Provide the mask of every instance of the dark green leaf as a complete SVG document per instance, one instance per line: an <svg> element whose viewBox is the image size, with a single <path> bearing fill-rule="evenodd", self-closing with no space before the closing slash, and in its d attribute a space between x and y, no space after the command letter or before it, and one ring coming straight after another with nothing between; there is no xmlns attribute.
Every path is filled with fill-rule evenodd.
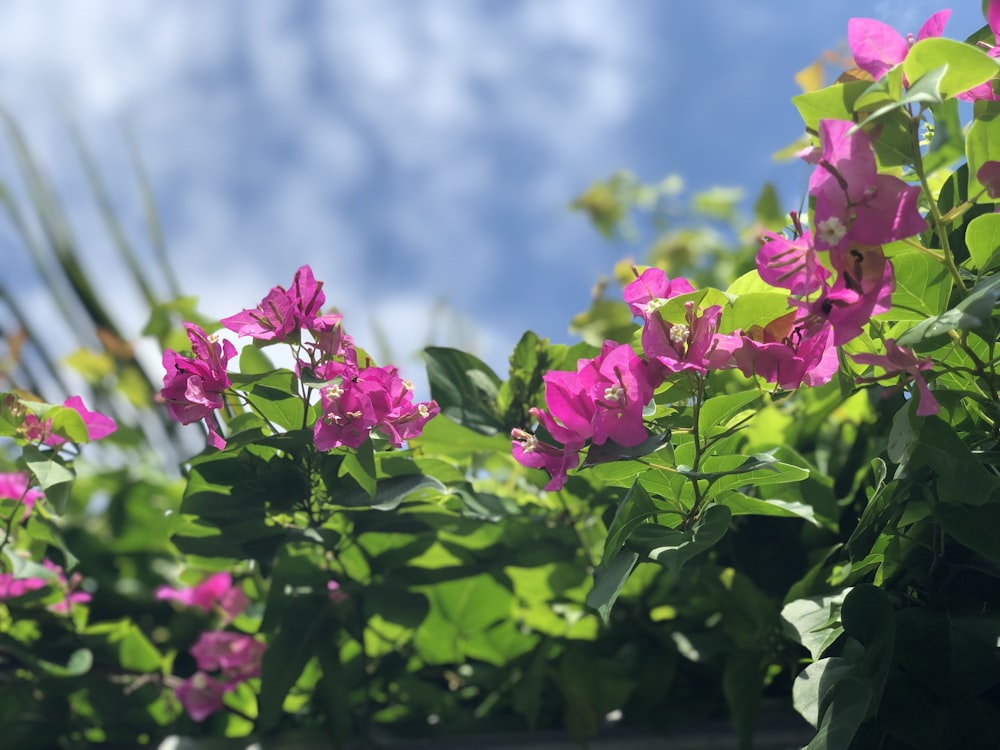
<svg viewBox="0 0 1000 750"><path fill-rule="evenodd" d="M1000 297L1000 273L980 280L973 288L967 297L950 310L925 320L899 337L898 344L906 346L914 346L928 339L943 335L953 330L973 330L985 328L991 321L992 312Z"/></svg>
<svg viewBox="0 0 1000 750"><path fill-rule="evenodd" d="M424 352L432 398L437 402L445 416L470 429L486 435L493 435L502 430L504 424L498 413L497 401L501 380L485 363L470 354L450 348L428 347Z"/></svg>
<svg viewBox="0 0 1000 750"><path fill-rule="evenodd" d="M611 610L622 589L629 578L639 558L638 554L622 548L609 561L606 557L594 572L594 584L586 599L587 604L597 610L601 618L607 623L609 619Z"/></svg>

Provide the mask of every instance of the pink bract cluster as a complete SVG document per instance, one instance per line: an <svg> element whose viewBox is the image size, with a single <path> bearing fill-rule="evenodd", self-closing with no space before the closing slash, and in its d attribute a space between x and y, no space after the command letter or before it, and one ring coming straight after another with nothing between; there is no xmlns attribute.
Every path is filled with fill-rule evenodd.
<svg viewBox="0 0 1000 750"><path fill-rule="evenodd" d="M224 695L248 679L259 676L261 661L266 645L251 635L223 630L203 631L189 653L196 659L197 669L195 674L175 685L175 694L190 717L198 723L222 708ZM216 610L222 614L224 626L229 623L250 605L249 599L239 584L234 584L230 572L220 572L210 576L196 586L185 588L160 587L156 592L156 599L175 601L185 606L210 613Z"/></svg>
<svg viewBox="0 0 1000 750"><path fill-rule="evenodd" d="M544 469L551 477L546 489L561 489L587 443L600 445L610 441L624 447L637 446L648 438L642 411L662 384L682 378L699 378L711 371L732 368L787 390L828 383L839 368L838 347L858 337L872 317L890 310L895 281L893 266L881 246L922 233L928 226L916 207L920 189L892 176L879 173L870 137L850 121L823 120L819 122L818 145L804 156L815 168L809 183L814 230L804 230L794 214L795 234L791 239L768 231L757 257L758 274L767 284L789 292L789 311L769 322L727 333L719 331L723 310L719 304L699 308L692 284L683 278L670 279L661 269L647 268L624 290L624 300L642 324L640 355L629 345L607 341L596 358L579 360L576 372L549 372L544 376L546 408L530 411L552 441L523 429L512 430L512 454L524 466ZM920 415L938 410L921 373L931 365L890 341L887 355L856 355L857 363L882 366L886 377L898 375L916 382L921 396ZM947 16L938 18L925 33L939 32ZM674 313L665 319L662 311L672 299L689 296L671 304ZM906 51L887 52L894 60Z"/></svg>
<svg viewBox="0 0 1000 750"><path fill-rule="evenodd" d="M223 326L241 336L248 336L260 345L283 343L291 345L297 354L299 375L318 388L322 413L313 426L315 447L323 451L343 446L357 449L375 430L396 447L420 433L427 421L440 411L435 401L414 403L411 383L401 378L395 367L374 367L366 360L362 366L352 338L343 331L341 314L321 312L326 297L309 266L302 266L295 274L291 288L274 287L256 308L244 310L221 321ZM225 368L236 352L233 343L208 336L200 327L190 323L185 324L194 357L183 356L169 349L163 355L165 374L161 395L172 417L183 424L204 420L208 427L208 443L221 450L227 444L220 433L217 413L224 405L224 395L232 384Z"/></svg>
<svg viewBox="0 0 1000 750"><path fill-rule="evenodd" d="M64 401L63 406L71 408L79 414L86 427L89 441L95 441L114 433L118 426L112 418L98 412L89 410L80 396L74 396ZM42 423L35 415L28 413L21 427L21 432L27 440L57 448L63 445L67 442L65 438L53 432L51 420Z"/></svg>
<svg viewBox="0 0 1000 750"><path fill-rule="evenodd" d="M49 577L16 577L11 573L0 573L0 600L14 599L35 590L50 586L62 594L61 600L47 605L50 611L61 614L69 614L74 604L82 604L91 601L91 595L79 589L83 579L81 574L75 572L67 578L63 568L47 559L43 559L42 564L49 572Z"/></svg>
<svg viewBox="0 0 1000 750"><path fill-rule="evenodd" d="M205 631L190 650L190 654L196 659L197 669L194 675L180 682L175 688L175 694L189 716L195 721L200 722L223 707L224 694L233 690L246 680L260 676L262 658L267 646L249 634L227 631Z"/></svg>
<svg viewBox="0 0 1000 750"><path fill-rule="evenodd" d="M233 584L231 573L221 572L212 575L194 587L177 589L166 586L158 588L155 595L156 600L173 600L185 606L200 609L205 612L212 612L216 607L223 614L225 622L229 622L249 606L250 601L240 586Z"/></svg>

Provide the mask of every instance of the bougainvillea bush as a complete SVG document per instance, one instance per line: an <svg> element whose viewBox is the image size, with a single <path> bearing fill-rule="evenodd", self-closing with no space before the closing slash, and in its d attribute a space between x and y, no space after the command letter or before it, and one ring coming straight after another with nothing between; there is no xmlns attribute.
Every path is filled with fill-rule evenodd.
<svg viewBox="0 0 1000 750"><path fill-rule="evenodd" d="M75 396L53 406L18 390L3 396L0 427L9 447L0 474L0 728L12 748L158 744L167 736L249 738L304 736L334 744L391 745L393 737L562 728L581 741L619 726L666 732L725 716L745 747L752 746L762 705L801 716L809 748L1000 747L1000 422L996 304L1000 297L999 2L988 5L987 26L963 42L944 37L948 11L933 15L914 38L869 19L852 19L846 34L857 65L834 84L794 98L808 135L799 156L811 165L807 209L782 219L760 214L745 272L709 286L673 267L631 267L619 299L587 317L588 342L555 346L529 332L516 345L505 380L470 353L437 347L424 351L431 399L421 401L397 367L379 364L350 336L309 267L220 322L175 319L182 303L155 309L148 331L164 348L158 409L205 435L205 449L183 462L179 478L157 468L156 447ZM578 204L593 211L596 191ZM604 202L604 218L624 209Z"/></svg>

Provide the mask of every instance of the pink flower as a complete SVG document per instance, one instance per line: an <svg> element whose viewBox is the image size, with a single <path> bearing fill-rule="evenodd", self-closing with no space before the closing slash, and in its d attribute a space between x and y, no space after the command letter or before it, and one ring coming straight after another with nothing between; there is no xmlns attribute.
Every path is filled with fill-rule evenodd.
<svg viewBox="0 0 1000 750"><path fill-rule="evenodd" d="M0 498L5 498L21 502L25 508L25 517L29 514L33 508L36 501L44 496L38 488L29 488L29 476L25 473L19 472L17 473L0 473Z"/></svg>
<svg viewBox="0 0 1000 750"><path fill-rule="evenodd" d="M623 445L637 445L649 436L642 422L642 409L652 396L653 388L649 378L648 364L636 355L630 346L608 340L596 358L578 360L576 372L550 371L543 376L547 410L535 413L554 438L565 444L582 446L585 441L592 438L597 445L612 440Z"/></svg>
<svg viewBox="0 0 1000 750"><path fill-rule="evenodd" d="M339 582L330 579L327 584L327 595L330 602L336 604L346 600L348 596L341 588Z"/></svg>
<svg viewBox="0 0 1000 750"><path fill-rule="evenodd" d="M314 443L319 450L325 451L342 446L357 448L366 441L375 428L387 438L394 447L401 447L405 441L419 435L427 421L441 411L435 401L414 403L412 383L400 377L395 366L358 368L356 349L349 347L344 354L344 362L330 361L317 368L317 375L331 382L320 388L320 402L323 414L314 424Z"/></svg>
<svg viewBox="0 0 1000 750"><path fill-rule="evenodd" d="M231 384L226 371L227 362L237 353L230 341L219 342L215 337L210 337L196 324L184 323L185 328L192 345L193 358L182 356L168 349L163 354L164 384L160 394L172 418L184 424L204 420L208 430L208 442L220 450L225 447L225 441L218 432L215 411L224 407L223 393Z"/></svg>
<svg viewBox="0 0 1000 750"><path fill-rule="evenodd" d="M810 231L806 231L801 237L791 240L771 232L764 232L764 239L756 259L756 265L761 278L770 285L790 290L793 295L806 295L819 289L830 275L830 271L819 262Z"/></svg>
<svg viewBox="0 0 1000 750"><path fill-rule="evenodd" d="M22 596L30 591L42 588L49 583L46 579L33 577L23 578L16 578L12 573L0 573L0 600L5 600Z"/></svg>
<svg viewBox="0 0 1000 750"><path fill-rule="evenodd" d="M210 613L217 605L224 614L227 622L231 620L244 611L250 603L248 598L239 585L233 585L230 573L222 572L212 575L194 587L179 589L163 586L157 589L155 596L156 600L174 600L186 606L200 609Z"/></svg>
<svg viewBox="0 0 1000 750"><path fill-rule="evenodd" d="M319 451L327 451L342 446L357 449L369 438L371 430L379 421L370 399L362 389L357 387L354 380L344 379L339 382L330 383L320 388L320 402L322 414L316 421L314 427L314 444Z"/></svg>
<svg viewBox="0 0 1000 750"><path fill-rule="evenodd" d="M511 432L513 456L517 462L529 468L543 469L549 474L550 480L545 487L546 490L553 491L561 489L567 480L569 471L578 467L581 461L580 452L584 445L584 441L579 439L560 447L540 440L534 435L524 430L515 428Z"/></svg>
<svg viewBox="0 0 1000 750"><path fill-rule="evenodd" d="M76 572L72 574L68 580L62 568L49 560L45 559L42 564L54 574L64 593L64 597L62 601L50 605L49 609L54 612L65 614L69 612L74 604L89 602L92 597L88 592L77 590L82 580L82 575Z"/></svg>
<svg viewBox="0 0 1000 750"><path fill-rule="evenodd" d="M190 678L181 682L175 689L175 694L186 712L195 722L201 722L209 716L222 709L225 687L205 673L199 671Z"/></svg>
<svg viewBox="0 0 1000 750"><path fill-rule="evenodd" d="M347 349L353 349L353 339L343 331L342 315L335 313L331 313L314 318L309 325L309 329L313 336L315 343L306 345L312 350L314 355L319 354L319 361L330 361L339 356L343 356Z"/></svg>
<svg viewBox="0 0 1000 750"><path fill-rule="evenodd" d="M223 326L241 336L249 336L259 341L269 342L298 341L299 333L302 328L312 330L325 299L322 289L322 282L316 282L311 269L307 264L296 270L291 289L287 290L281 286L274 286L256 308L244 310L220 321ZM327 329L330 321L319 322L320 328Z"/></svg>
<svg viewBox="0 0 1000 750"><path fill-rule="evenodd" d="M855 123L848 121L820 120L819 133L822 156L810 179L809 192L815 199L813 227L816 247L842 253L850 241L865 245L878 246L921 233L928 227L917 209L920 188L909 185L895 177L878 173L873 149L869 137L860 129L848 135Z"/></svg>
<svg viewBox="0 0 1000 750"><path fill-rule="evenodd" d="M850 355L855 362L882 367L886 372L880 377L860 377L856 380L859 384L877 382L885 378L903 376L902 380L897 388L886 390L882 397L887 397L895 390L909 382L916 382L920 397L917 416L927 416L937 414L940 408L921 373L934 367L930 357L919 360L911 350L900 346L892 339L887 339L885 343L886 355L868 353L854 354Z"/></svg>
<svg viewBox="0 0 1000 750"><path fill-rule="evenodd" d="M743 346L733 351L733 359L746 377L758 376L787 390L795 389L802 385L813 386L829 382L838 369L839 365L836 348L831 343L831 326L826 323L816 324L815 319L811 320L804 310L790 312L762 328L755 326L743 334Z"/></svg>
<svg viewBox="0 0 1000 750"><path fill-rule="evenodd" d="M639 357L629 345L606 341L599 356L578 367L578 382L586 391L594 406L592 422L594 444L602 444L611 440L621 445L630 446L639 444L649 436L643 424L642 412L646 404L651 400L653 393L647 362ZM554 417L560 418L560 414L550 402L549 409Z"/></svg>
<svg viewBox="0 0 1000 750"><path fill-rule="evenodd" d="M238 683L260 675L261 661L266 645L247 634L225 631L208 631L201 634L198 640L190 650L191 655L195 657L198 669L207 672L221 670L226 681L226 688L230 689Z"/></svg>
<svg viewBox="0 0 1000 750"><path fill-rule="evenodd" d="M93 441L100 439L114 432L118 427L112 418L98 412L88 410L80 396L73 396L63 402L63 406L71 408L79 414L82 419L87 430L88 440ZM25 418L23 428L25 435L29 440L41 442L52 447L58 447L66 442L65 437L51 433L52 425L51 420L47 420L43 426L34 414L28 414Z"/></svg>
<svg viewBox="0 0 1000 750"><path fill-rule="evenodd" d="M886 258L880 247L868 247L852 244L850 251L844 255L838 278L831 287L824 286L819 296L811 301L792 300L793 304L806 309L810 315L829 322L834 330L833 344L838 346L852 340L861 334L865 325L875 316L891 309L891 295L895 285L895 278L891 262Z"/></svg>
<svg viewBox="0 0 1000 750"><path fill-rule="evenodd" d="M323 282L316 282L310 265L304 265L296 271L289 293L293 301L295 314L300 326L312 330L313 324L320 312L326 296L322 291Z"/></svg>
<svg viewBox="0 0 1000 750"><path fill-rule="evenodd" d="M550 371L544 377L547 410L531 409L530 412L561 447L547 442L522 429L512 429L512 450L515 460L527 467L543 469L551 476L545 490L558 490L564 485L569 471L579 466L581 450L590 438L598 445L611 440L622 445L631 446L639 444L649 436L642 419L643 408L653 396L653 386L649 377L648 363L637 355L630 346L608 340L596 358L578 360L576 372Z"/></svg>
<svg viewBox="0 0 1000 750"><path fill-rule="evenodd" d="M857 66L869 73L877 80L884 76L887 72L905 59L914 41L912 35L905 38L889 26L877 20L866 18L851 18L848 23L848 43ZM917 34L916 41L920 41L926 38L942 36L951 11L943 10L935 13L925 22Z"/></svg>
<svg viewBox="0 0 1000 750"><path fill-rule="evenodd" d="M685 323L671 323L663 320L659 312L654 312L645 322L642 334L642 349L650 360L651 370L656 375L662 377L683 371L704 373L711 369L721 369L728 359L728 353L721 350L717 353L720 337L717 333L718 325L723 309L716 304L703 310L696 310L694 302L688 301L685 306Z"/></svg>
<svg viewBox="0 0 1000 750"><path fill-rule="evenodd" d="M269 342L281 342L298 331L297 319L294 313L294 303L291 297L281 286L272 289L256 308L243 311L219 321L224 327L235 332L240 336L249 336L260 341Z"/></svg>
<svg viewBox="0 0 1000 750"><path fill-rule="evenodd" d="M641 273L635 280L625 287L624 294L624 300L629 306L634 316L645 319L671 298L696 291L687 279L681 278L670 280L663 270L651 266Z"/></svg>
<svg viewBox="0 0 1000 750"><path fill-rule="evenodd" d="M995 200L1000 198L1000 162L996 161L985 161L976 172L976 179L984 186L989 197Z"/></svg>

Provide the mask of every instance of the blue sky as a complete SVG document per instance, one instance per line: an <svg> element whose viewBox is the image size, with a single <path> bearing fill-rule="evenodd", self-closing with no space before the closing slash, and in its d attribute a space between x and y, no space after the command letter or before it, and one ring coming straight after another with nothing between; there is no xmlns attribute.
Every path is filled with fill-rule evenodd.
<svg viewBox="0 0 1000 750"><path fill-rule="evenodd" d="M788 208L797 207L808 174L797 164L775 164L770 155L799 136L802 126L789 99L798 92L792 76L824 50L843 44L850 16L876 17L909 32L942 6L917 0L848 0L836 3L639 0L427 0L215 1L13 0L0 5L0 103L22 124L78 227L87 261L104 275L128 331L139 333L138 299L115 268L69 141L68 119L76 121L106 174L116 204L136 237L143 237L141 214L121 132L127 126L144 156L163 221L171 258L186 292L199 296L204 312L221 317L253 305L275 284L287 285L299 264L310 263L360 344L372 346L372 321L386 331L400 360L431 341L472 349L499 370L525 328L565 342L569 318L588 304L591 286L630 248L610 246L565 206L591 182L626 167L650 182L678 172L694 190L725 184L755 191L765 181L775 181ZM963 38L983 24L978 0L967 1L952 14L947 35ZM6 274L27 273L23 252L0 227ZM0 147L0 175L10 175L10 156ZM52 316L40 302L32 308L43 325ZM30 284L18 285L28 297L40 298Z"/></svg>

